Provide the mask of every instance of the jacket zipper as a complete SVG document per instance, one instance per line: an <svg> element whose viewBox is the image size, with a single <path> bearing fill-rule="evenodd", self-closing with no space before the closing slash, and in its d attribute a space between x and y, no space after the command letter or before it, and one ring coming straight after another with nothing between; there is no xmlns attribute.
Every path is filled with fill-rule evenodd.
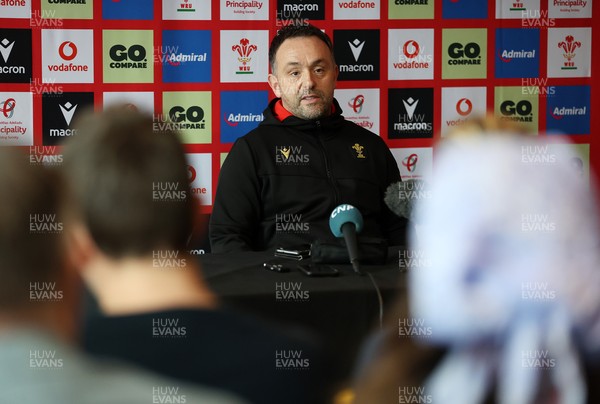
<svg viewBox="0 0 600 404"><path fill-rule="evenodd" d="M319 138L319 143L324 160L325 164L327 178L331 185L334 192L334 208L339 205L339 191L336 183L332 175L325 147L324 142L321 135L322 133L322 129L320 121L315 121L316 125L319 131L318 140Z"/></svg>

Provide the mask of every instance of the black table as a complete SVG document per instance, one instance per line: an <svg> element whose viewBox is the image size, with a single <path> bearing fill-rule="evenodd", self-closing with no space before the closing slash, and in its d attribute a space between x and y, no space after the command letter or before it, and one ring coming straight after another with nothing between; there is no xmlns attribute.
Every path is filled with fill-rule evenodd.
<svg viewBox="0 0 600 404"><path fill-rule="evenodd" d="M389 248L387 264L378 266L362 265L363 271L371 274L372 278L367 275L361 276L354 273L350 265L332 265L341 271L338 277L309 277L295 269L286 273L273 272L263 268L263 262L274 258L272 251L219 254L208 254L199 256L204 276L212 290L216 292L224 303L283 325L300 325L320 337L326 352L330 353L333 364L330 375L335 382L342 382L350 376L359 349L365 337L378 326L380 313L392 303L396 295L405 291L405 273L399 268L398 255L399 248ZM374 282L378 286L383 302L381 306ZM290 261L294 267L297 262Z"/></svg>

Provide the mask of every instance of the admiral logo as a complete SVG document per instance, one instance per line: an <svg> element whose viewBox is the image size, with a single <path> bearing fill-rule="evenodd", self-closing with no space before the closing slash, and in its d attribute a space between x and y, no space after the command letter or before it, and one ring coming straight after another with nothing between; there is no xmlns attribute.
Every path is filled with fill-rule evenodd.
<svg viewBox="0 0 600 404"><path fill-rule="evenodd" d="M64 60L69 62L74 59L77 55L78 51L77 46L73 42L69 41L65 41L59 46L58 51L59 56ZM89 66L85 65L80 65L72 63L62 63L60 64L52 64L48 66L49 71L72 72L86 72L89 70Z"/></svg>
<svg viewBox="0 0 600 404"><path fill-rule="evenodd" d="M500 111L502 115L501 119L504 120L520 122L533 122L533 107L530 101L524 100L515 102L511 100L507 100L502 102L500 106Z"/></svg>
<svg viewBox="0 0 600 404"><path fill-rule="evenodd" d="M224 119L227 124L232 127L236 127L241 122L254 122L259 123L263 121L265 117L261 114L246 114L236 113L238 114L228 113L230 114L224 113Z"/></svg>
<svg viewBox="0 0 600 404"><path fill-rule="evenodd" d="M565 59L564 64L561 68L561 70L576 70L577 68L573 60L576 55L576 49L581 47L581 42L575 41L572 35L565 36L565 40L558 43L558 47L564 51L563 56Z"/></svg>
<svg viewBox="0 0 600 404"><path fill-rule="evenodd" d="M457 42L453 42L448 48L448 56L451 58L447 61L449 65L481 65L481 50L480 46L476 43L472 42L465 45Z"/></svg>
<svg viewBox="0 0 600 404"><path fill-rule="evenodd" d="M155 48L155 54L158 54L162 63L163 81L169 83L185 83L210 82L212 69L211 56L211 49L212 35L211 31L203 30L164 30L162 37L162 46Z"/></svg>
<svg viewBox="0 0 600 404"><path fill-rule="evenodd" d="M258 50L258 46L251 44L248 38L241 38L238 44L232 46L232 51L237 52L238 56L237 59L240 63L236 72L236 74L252 74L254 73L251 69L250 63L252 59L250 56L253 52Z"/></svg>
<svg viewBox="0 0 600 404"><path fill-rule="evenodd" d="M265 106L268 102L268 91L222 91L220 99L220 109L222 118L220 122L220 135L222 143L226 143L233 142L250 131L258 126L264 119L262 112Z"/></svg>
<svg viewBox="0 0 600 404"><path fill-rule="evenodd" d="M281 165L305 165L309 164L310 160L310 155L302 152L303 146L275 146L275 160L276 164Z"/></svg>
<svg viewBox="0 0 600 404"><path fill-rule="evenodd" d="M339 63L339 80L375 80L379 79L379 30L334 30L334 44L339 44L339 46L334 48L335 59Z"/></svg>
<svg viewBox="0 0 600 404"><path fill-rule="evenodd" d="M192 54L172 53L165 58L163 55L164 62L168 63L172 66L178 66L182 63L191 62L207 62L207 53L205 52L201 54L190 53Z"/></svg>
<svg viewBox="0 0 600 404"><path fill-rule="evenodd" d="M578 107L574 106L572 107L556 107L552 110L551 115L554 119L559 120L566 116L583 116L587 114L587 107Z"/></svg>
<svg viewBox="0 0 600 404"><path fill-rule="evenodd" d="M421 48L417 41L411 39L403 44L401 51L399 53L399 62L392 63L395 69L427 69L430 67L431 55L422 55Z"/></svg>
<svg viewBox="0 0 600 404"><path fill-rule="evenodd" d="M591 133L591 115L590 110L591 86L556 86L556 97L548 98L546 118L548 133L558 133L570 135L587 135Z"/></svg>
<svg viewBox="0 0 600 404"><path fill-rule="evenodd" d="M510 63L514 59L534 59L536 56L536 49L530 50L523 49L518 51L512 50L508 50L504 49L502 52L498 51L498 55L502 62L506 63Z"/></svg>
<svg viewBox="0 0 600 404"><path fill-rule="evenodd" d="M442 17L445 19L487 19L488 15L488 2L477 0L443 0L442 9Z"/></svg>
<svg viewBox="0 0 600 404"><path fill-rule="evenodd" d="M146 50L143 46L138 44L130 46L129 48L120 44L110 47L109 56L113 61L108 65L112 68L137 69L147 69Z"/></svg>

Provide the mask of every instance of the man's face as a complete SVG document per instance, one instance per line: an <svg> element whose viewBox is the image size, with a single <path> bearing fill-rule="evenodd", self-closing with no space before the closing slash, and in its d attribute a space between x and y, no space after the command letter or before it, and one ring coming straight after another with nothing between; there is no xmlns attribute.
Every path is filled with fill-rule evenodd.
<svg viewBox="0 0 600 404"><path fill-rule="evenodd" d="M338 74L338 69L334 62L330 51L326 44L317 37L296 37L285 40L278 49L275 57L274 72L268 76L269 83L276 96L282 99L283 106L295 116L304 119L318 119L330 114L333 101L333 95Z"/></svg>

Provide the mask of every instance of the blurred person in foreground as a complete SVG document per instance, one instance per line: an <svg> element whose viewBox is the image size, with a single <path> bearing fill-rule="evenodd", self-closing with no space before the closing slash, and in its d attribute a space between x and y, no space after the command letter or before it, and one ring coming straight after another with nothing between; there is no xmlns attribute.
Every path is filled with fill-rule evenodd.
<svg viewBox="0 0 600 404"><path fill-rule="evenodd" d="M115 107L101 114L89 114L76 125L80 133L65 144L63 166L71 193L71 215L68 227L79 268L87 285L98 302L102 315L88 316L85 326L84 343L86 350L96 355L121 358L169 376L231 391L256 403L296 403L319 402L317 396L322 393L314 383L318 370L318 359L311 350L313 346L263 324L258 320L222 307L203 279L199 262L187 253L186 243L191 234L196 202L190 191L184 150L175 132L153 130L152 119L135 111ZM301 373L276 370L276 353L282 350L302 350L311 360L311 370Z"/></svg>
<svg viewBox="0 0 600 404"><path fill-rule="evenodd" d="M236 141L221 168L216 196L210 222L210 240L212 252L259 251L282 246L286 247L318 241L336 242L329 226L329 217L333 209L342 204L351 204L363 215L364 223L363 236L385 239L389 245L405 245L407 220L395 216L383 203L383 196L388 185L401 179L396 161L384 141L377 135L344 118L343 112L334 95L339 70L334 59L333 46L330 38L317 27L310 25L290 25L279 30L271 42L269 50L270 73L267 80L276 97L263 112L264 119L256 128ZM281 231L291 224L302 227L302 231Z"/></svg>
<svg viewBox="0 0 600 404"><path fill-rule="evenodd" d="M454 136L439 146L430 187L430 197L422 199L416 214L420 229L410 235L410 249L424 254L424 264L408 272L408 301L400 303L393 319L371 353L372 362L363 368L356 384L356 403L422 402L452 404L495 402L503 404L552 403L599 403L597 384L600 356L600 243L597 199L595 193L570 164L574 152L568 143L560 147L548 144L543 138L516 136L505 133L488 133L481 136Z"/></svg>
<svg viewBox="0 0 600 404"><path fill-rule="evenodd" d="M76 338L76 310L80 288L76 271L70 266L66 250L62 210L63 183L57 173L41 166L30 163L28 156L20 150L0 147L0 284L0 403L5 404L62 404L111 403L146 404L157 398L183 397L188 403L234 404L241 402L226 395L197 388L191 388L186 384L133 370L114 363L92 361L72 347Z"/></svg>

